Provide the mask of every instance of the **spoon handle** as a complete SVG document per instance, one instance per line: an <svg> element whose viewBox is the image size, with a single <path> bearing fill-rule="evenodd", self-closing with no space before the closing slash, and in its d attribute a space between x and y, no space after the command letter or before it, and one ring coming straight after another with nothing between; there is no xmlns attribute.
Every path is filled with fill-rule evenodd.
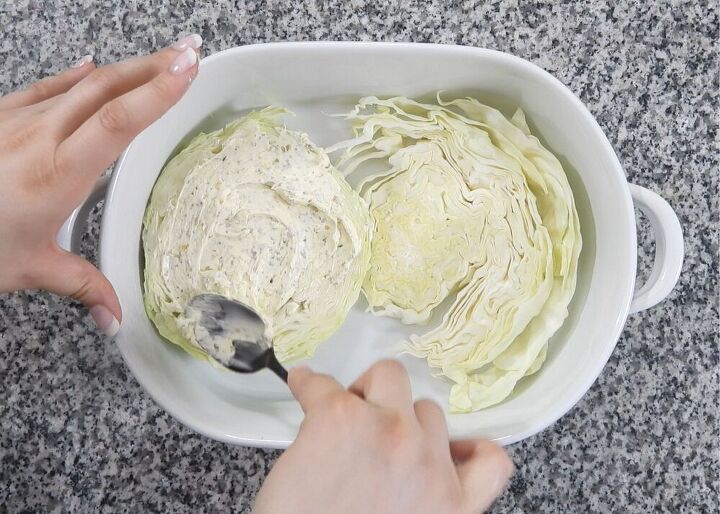
<svg viewBox="0 0 720 514"><path fill-rule="evenodd" d="M288 379L288 372L283 366L277 359L271 348L268 354L267 362L266 366L270 369L286 383Z"/></svg>

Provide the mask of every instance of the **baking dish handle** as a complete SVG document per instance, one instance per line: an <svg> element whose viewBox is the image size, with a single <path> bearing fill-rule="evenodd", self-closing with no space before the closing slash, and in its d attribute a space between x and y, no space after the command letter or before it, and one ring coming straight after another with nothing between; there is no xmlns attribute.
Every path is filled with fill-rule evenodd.
<svg viewBox="0 0 720 514"><path fill-rule="evenodd" d="M104 175L97 180L91 192L85 200L76 208L72 212L62 226L56 237L56 241L60 247L68 251L78 254L80 253L80 239L87 225L87 220L90 212L100 200L104 199L106 194L110 178L110 175Z"/></svg>
<svg viewBox="0 0 720 514"><path fill-rule="evenodd" d="M635 204L648 219L653 228L655 236L655 259L651 273L644 285L636 291L629 310L630 314L645 310L657 304L668 296L678 281L683 262L684 250L684 243L681 225L676 214L668 202L655 193L645 188L629 183L630 192Z"/></svg>

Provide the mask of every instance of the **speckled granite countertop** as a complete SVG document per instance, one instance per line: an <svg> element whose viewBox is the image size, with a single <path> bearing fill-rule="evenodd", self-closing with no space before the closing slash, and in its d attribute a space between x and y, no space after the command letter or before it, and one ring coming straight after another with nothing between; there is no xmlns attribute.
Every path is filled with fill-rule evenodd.
<svg viewBox="0 0 720 514"><path fill-rule="evenodd" d="M42 75L56 72L82 54L94 53L101 64L161 47L182 33L201 32L209 53L235 45L275 40L346 39L455 43L503 50L533 61L558 77L588 105L617 151L632 181L660 193L676 208L684 227L687 251L681 282L666 303L630 318L615 352L597 383L573 410L545 432L509 448L518 469L508 492L496 504L493 512L716 512L718 507L718 390L718 70L718 12L713 1L644 2L637 0L524 3L516 0L404 2L320 1L215 1L207 8L194 1L118 2L11 0L0 3L0 92L4 93ZM93 329L88 314L74 303L43 293L0 295L0 512L179 512L222 511L249 512L252 500L278 452L225 446L192 433L158 408L128 373L116 348ZM647 270L654 248L645 225L641 233L640 268ZM85 240L85 254L95 259L98 211Z"/></svg>

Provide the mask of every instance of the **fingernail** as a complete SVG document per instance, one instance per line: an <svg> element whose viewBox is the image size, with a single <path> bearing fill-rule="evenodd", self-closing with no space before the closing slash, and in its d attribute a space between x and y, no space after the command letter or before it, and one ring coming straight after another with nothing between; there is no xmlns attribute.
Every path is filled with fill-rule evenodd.
<svg viewBox="0 0 720 514"><path fill-rule="evenodd" d="M198 57L194 49L188 47L177 56L170 67L170 72L177 75L182 74L188 71L196 64Z"/></svg>
<svg viewBox="0 0 720 514"><path fill-rule="evenodd" d="M71 68L79 68L83 66L92 62L93 60L93 55L89 54L87 54L79 59L74 63L71 66Z"/></svg>
<svg viewBox="0 0 720 514"><path fill-rule="evenodd" d="M119 322L108 308L102 305L96 305L90 309L90 313L99 329L109 337L115 336L118 332L120 328Z"/></svg>
<svg viewBox="0 0 720 514"><path fill-rule="evenodd" d="M198 34L191 34L180 39L171 46L178 50L184 50L187 48L191 48L195 50L199 49L203 42L202 37Z"/></svg>

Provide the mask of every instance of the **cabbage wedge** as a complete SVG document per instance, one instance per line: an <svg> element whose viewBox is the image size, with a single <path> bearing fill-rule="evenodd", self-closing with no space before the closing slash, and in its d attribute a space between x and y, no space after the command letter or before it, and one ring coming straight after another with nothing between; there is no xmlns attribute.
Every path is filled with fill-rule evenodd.
<svg viewBox="0 0 720 514"><path fill-rule="evenodd" d="M144 277L145 310L161 335L197 357L209 358L195 340L195 320L185 316L185 307L192 297L201 293L217 293L253 306L269 328L279 360L288 361L312 355L318 345L340 326L357 298L368 266L371 225L366 204L330 163L328 156L301 133L286 129L279 121L284 109L268 108L231 123L219 131L198 135L164 167L155 185L144 218L143 243L145 260Z"/></svg>
<svg viewBox="0 0 720 514"><path fill-rule="evenodd" d="M405 323L424 324L447 298L451 303L438 326L407 341L407 352L426 359L437 375L451 380L450 408L454 412L468 412L494 405L509 396L520 379L539 370L545 358L548 340L564 322L575 287L581 236L573 195L560 162L531 133L520 109L510 120L496 110L470 98L444 101L438 96L438 104L421 103L402 97L384 100L373 97L362 98L348 117L356 137L329 147L328 152L343 150L336 166L347 175L369 160L380 160L382 170L366 178L357 186L362 197L368 202L374 226L370 266L362 287L372 313L395 317Z"/></svg>

